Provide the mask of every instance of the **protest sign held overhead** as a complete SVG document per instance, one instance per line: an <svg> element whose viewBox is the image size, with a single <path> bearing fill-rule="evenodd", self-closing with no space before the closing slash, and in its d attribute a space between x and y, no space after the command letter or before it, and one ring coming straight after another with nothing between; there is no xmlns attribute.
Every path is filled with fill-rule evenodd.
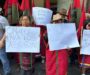
<svg viewBox="0 0 90 75"><path fill-rule="evenodd" d="M53 11L50 10L50 9L39 7L33 7L32 11L32 15L34 20L37 26L38 25L45 25L51 22L51 18L52 18Z"/></svg>

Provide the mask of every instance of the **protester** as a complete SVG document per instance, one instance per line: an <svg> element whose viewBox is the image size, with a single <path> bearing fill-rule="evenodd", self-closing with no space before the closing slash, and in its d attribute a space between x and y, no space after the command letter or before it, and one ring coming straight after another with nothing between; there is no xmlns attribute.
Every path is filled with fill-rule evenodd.
<svg viewBox="0 0 90 75"><path fill-rule="evenodd" d="M34 67L34 61L33 54L31 53L21 53L19 54L20 58L20 63L21 71L21 75L33 75ZM25 16L25 15L20 18L21 23L20 21L21 26L26 27L30 27L30 17L29 16ZM22 19L21 20L21 18L22 18Z"/></svg>
<svg viewBox="0 0 90 75"><path fill-rule="evenodd" d="M67 49L58 50L58 51L50 51L49 48L47 47L47 50L46 50L46 75L67 75L67 71L68 71L68 52ZM59 12L60 12L53 16L53 23L67 23L68 21L66 20L66 13L67 13L67 10L66 9L61 9ZM48 41L48 39L46 41ZM54 35L55 36L55 35ZM48 44L48 43L47 43ZM48 45L47 45L48 46Z"/></svg>
<svg viewBox="0 0 90 75"><path fill-rule="evenodd" d="M11 69L8 58L7 59L7 55L5 51L5 26L9 26L9 24L6 18L0 15L0 59L2 63L4 72L4 75L11 75Z"/></svg>
<svg viewBox="0 0 90 75"><path fill-rule="evenodd" d="M90 55L82 55L81 58L80 62L82 69L82 75L86 75L86 71L89 67L90 69ZM88 18L85 22L85 24L84 29L89 30L90 30L90 18L88 21Z"/></svg>

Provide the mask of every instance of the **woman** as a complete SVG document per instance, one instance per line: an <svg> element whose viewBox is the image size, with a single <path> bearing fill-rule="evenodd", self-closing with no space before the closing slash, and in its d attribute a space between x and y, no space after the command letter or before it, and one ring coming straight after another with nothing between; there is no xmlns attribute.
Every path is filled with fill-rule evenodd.
<svg viewBox="0 0 90 75"><path fill-rule="evenodd" d="M65 49L60 50L56 51L50 51L48 47L47 46L46 55L46 75L67 75L68 67L68 51ZM63 23L68 21L65 19L66 15L65 14L67 13L63 13L63 11L64 10L65 12L65 9L62 10L62 12L59 13L53 16L53 23ZM61 16L62 14L63 16L64 17ZM47 40L46 39L46 41L47 41Z"/></svg>
<svg viewBox="0 0 90 75"><path fill-rule="evenodd" d="M34 65L34 61L33 54L27 53L20 53L19 57L20 55L20 63L21 71L21 75L32 75L33 73L34 67L33 63ZM26 15L22 16L20 19L20 22L21 26L26 27L30 27L30 20L29 16L24 16Z"/></svg>

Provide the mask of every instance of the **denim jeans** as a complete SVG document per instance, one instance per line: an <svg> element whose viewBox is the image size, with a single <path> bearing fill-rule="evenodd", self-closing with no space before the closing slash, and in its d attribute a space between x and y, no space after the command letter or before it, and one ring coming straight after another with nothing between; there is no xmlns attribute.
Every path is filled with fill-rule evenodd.
<svg viewBox="0 0 90 75"><path fill-rule="evenodd" d="M8 58L7 59L7 55L5 51L5 48L1 48L3 49L0 49L0 59L3 66L3 70L5 75L7 75L10 71L11 70Z"/></svg>

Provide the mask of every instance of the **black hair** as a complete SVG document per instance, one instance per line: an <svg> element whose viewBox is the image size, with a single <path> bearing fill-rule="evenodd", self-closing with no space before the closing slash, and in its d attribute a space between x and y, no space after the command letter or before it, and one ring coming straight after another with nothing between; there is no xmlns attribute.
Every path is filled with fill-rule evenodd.
<svg viewBox="0 0 90 75"><path fill-rule="evenodd" d="M83 29L86 29L87 24L90 22L90 19L86 19L88 20L85 20L84 24Z"/></svg>

